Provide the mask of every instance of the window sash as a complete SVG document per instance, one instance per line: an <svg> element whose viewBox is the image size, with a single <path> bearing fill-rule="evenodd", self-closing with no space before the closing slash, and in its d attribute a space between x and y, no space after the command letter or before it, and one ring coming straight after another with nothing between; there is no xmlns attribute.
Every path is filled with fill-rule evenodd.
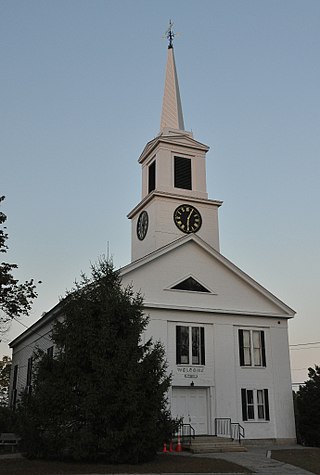
<svg viewBox="0 0 320 475"><path fill-rule="evenodd" d="M257 405L258 419L265 419L265 406L264 395L264 391L262 390L257 390Z"/></svg>
<svg viewBox="0 0 320 475"><path fill-rule="evenodd" d="M254 366L262 366L262 352L261 335L261 331L252 331L252 344L253 358Z"/></svg>

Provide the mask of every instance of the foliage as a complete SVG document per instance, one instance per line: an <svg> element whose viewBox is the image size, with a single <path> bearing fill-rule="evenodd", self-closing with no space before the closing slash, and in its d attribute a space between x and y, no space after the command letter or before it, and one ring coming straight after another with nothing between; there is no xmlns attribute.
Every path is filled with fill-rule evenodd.
<svg viewBox="0 0 320 475"><path fill-rule="evenodd" d="M8 393L10 380L11 364L11 358L8 356L3 356L1 361L0 359L0 406L3 405L7 405L8 403Z"/></svg>
<svg viewBox="0 0 320 475"><path fill-rule="evenodd" d="M303 386L300 386L295 398L296 417L298 441L308 446L320 447L320 366L315 365L315 368L308 368L309 381L308 379Z"/></svg>
<svg viewBox="0 0 320 475"><path fill-rule="evenodd" d="M12 319L23 315L27 315L31 307L33 300L37 297L36 286L33 279L20 284L19 281L13 277L12 271L18 267L17 264L12 264L1 262L0 265L0 324L3 326ZM0 252L7 253L8 247L6 244L8 237L4 224L7 219L6 215L0 211ZM0 204L4 200L4 196L0 196Z"/></svg>
<svg viewBox="0 0 320 475"><path fill-rule="evenodd" d="M152 458L172 429L174 424L166 407L165 395L170 383L164 360L164 351L160 343L152 344L151 339L144 344L141 337L149 319L144 315L142 297L134 294L131 287L122 288L120 275L107 260L101 259L98 264L92 266L91 279L83 275L81 280L60 304L64 317L55 323L52 334L55 345L54 359L43 353L38 354L32 394L25 397L20 410L23 420L22 428L28 456L80 460L96 460L100 458L112 463L138 463Z"/></svg>
<svg viewBox="0 0 320 475"><path fill-rule="evenodd" d="M0 404L0 432L16 432L16 431L18 427L17 415L8 407L2 406Z"/></svg>

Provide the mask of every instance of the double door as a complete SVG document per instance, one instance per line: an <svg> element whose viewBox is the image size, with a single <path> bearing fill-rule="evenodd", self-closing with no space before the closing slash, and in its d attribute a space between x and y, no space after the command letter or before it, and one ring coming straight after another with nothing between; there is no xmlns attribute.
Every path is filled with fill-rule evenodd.
<svg viewBox="0 0 320 475"><path fill-rule="evenodd" d="M207 395L208 391L206 388L174 387L172 389L171 410L172 416L175 417L183 418L183 423L190 423L196 432L196 435L208 434L208 399Z"/></svg>

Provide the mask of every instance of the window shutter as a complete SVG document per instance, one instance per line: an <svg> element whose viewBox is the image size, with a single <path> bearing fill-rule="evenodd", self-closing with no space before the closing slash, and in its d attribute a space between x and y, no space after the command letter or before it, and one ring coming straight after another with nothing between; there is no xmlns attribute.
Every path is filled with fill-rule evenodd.
<svg viewBox="0 0 320 475"><path fill-rule="evenodd" d="M18 372L18 365L15 365L14 368L13 384L13 389L16 389L17 388Z"/></svg>
<svg viewBox="0 0 320 475"><path fill-rule="evenodd" d="M264 394L265 410L265 419L269 421L270 420L269 407L269 406L268 389L264 389Z"/></svg>
<svg viewBox="0 0 320 475"><path fill-rule="evenodd" d="M247 421L248 420L247 411L247 393L246 389L241 389L241 393L242 407L242 417L243 421Z"/></svg>
<svg viewBox="0 0 320 475"><path fill-rule="evenodd" d="M243 330L238 329L239 347L239 352L240 362L240 366L244 366L244 356L243 339Z"/></svg>
<svg viewBox="0 0 320 475"><path fill-rule="evenodd" d="M262 359L262 366L266 367L266 360L265 343L265 338L264 331L261 331L261 343Z"/></svg>
<svg viewBox="0 0 320 475"><path fill-rule="evenodd" d="M204 331L204 327L201 327L200 329L200 333L201 351L201 364L204 365L205 365L205 342Z"/></svg>
<svg viewBox="0 0 320 475"><path fill-rule="evenodd" d="M33 358L31 357L29 358L28 358L27 375L26 387L31 386L32 378L32 372Z"/></svg>

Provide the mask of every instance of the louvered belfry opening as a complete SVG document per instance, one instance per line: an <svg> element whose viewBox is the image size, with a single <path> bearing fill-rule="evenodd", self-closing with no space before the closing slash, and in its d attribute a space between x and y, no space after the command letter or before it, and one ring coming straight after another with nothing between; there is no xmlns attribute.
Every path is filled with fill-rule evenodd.
<svg viewBox="0 0 320 475"><path fill-rule="evenodd" d="M174 159L174 187L179 188L191 190L192 188L191 162L191 159L175 156Z"/></svg>
<svg viewBox="0 0 320 475"><path fill-rule="evenodd" d="M149 167L148 186L148 191L149 193L154 190L155 190L156 186L156 163L154 160L153 162Z"/></svg>

